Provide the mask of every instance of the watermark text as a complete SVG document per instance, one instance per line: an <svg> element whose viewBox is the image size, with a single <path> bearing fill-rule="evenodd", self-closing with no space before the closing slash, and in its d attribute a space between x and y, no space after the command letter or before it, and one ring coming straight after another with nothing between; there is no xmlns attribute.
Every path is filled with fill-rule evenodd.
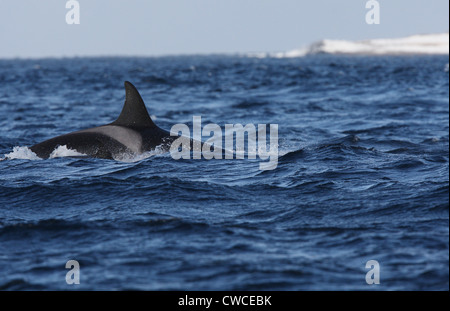
<svg viewBox="0 0 450 311"><path fill-rule="evenodd" d="M225 124L224 132L219 125L211 123L202 128L201 120L201 116L193 116L193 132L191 141L191 132L189 128L186 124L176 124L171 128L170 135L179 137L173 141L170 148L170 152L173 159L191 159L191 145L192 147L192 159L199 159L203 158L208 160L213 159L244 159L246 154L248 159L256 159L257 157L267 162L262 162L258 165L260 170L272 170L276 168L278 164L278 124L269 124L269 144L267 144L267 124L261 124L256 125L252 124ZM203 144L202 137L209 137Z"/></svg>
<svg viewBox="0 0 450 311"><path fill-rule="evenodd" d="M376 25L380 24L380 5L378 1L374 0L370 0L366 2L366 7L369 11L366 13L365 18L367 24L372 25L376 24Z"/></svg>
<svg viewBox="0 0 450 311"><path fill-rule="evenodd" d="M66 9L70 9L69 10L66 14L65 19L66 17L66 23L70 25L76 24L80 24L80 5L78 1L74 0L70 0L66 2Z"/></svg>

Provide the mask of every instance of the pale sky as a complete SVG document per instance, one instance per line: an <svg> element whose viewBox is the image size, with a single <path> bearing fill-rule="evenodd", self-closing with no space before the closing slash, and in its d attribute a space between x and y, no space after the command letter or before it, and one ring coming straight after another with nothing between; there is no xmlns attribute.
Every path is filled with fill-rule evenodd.
<svg viewBox="0 0 450 311"><path fill-rule="evenodd" d="M183 54L233 53L286 51L301 47L321 39L336 39L355 40L399 37L416 34L447 32L449 27L449 0L380 0L380 25L368 25L365 21L367 0L170 0L78 0L80 7L80 25L70 25L66 24L66 0L0 0L0 58L21 57L48 57L114 55L128 55L149 56Z"/></svg>

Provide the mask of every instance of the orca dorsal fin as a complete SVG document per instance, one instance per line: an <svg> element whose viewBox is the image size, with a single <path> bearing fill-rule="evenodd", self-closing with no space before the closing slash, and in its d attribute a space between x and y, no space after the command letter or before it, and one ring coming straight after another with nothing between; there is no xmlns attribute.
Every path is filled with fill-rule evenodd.
<svg viewBox="0 0 450 311"><path fill-rule="evenodd" d="M148 113L145 105L138 91L132 83L125 81L124 86L125 84L126 97L124 105L122 111L117 120L112 123L113 125L117 125L129 127L156 127Z"/></svg>

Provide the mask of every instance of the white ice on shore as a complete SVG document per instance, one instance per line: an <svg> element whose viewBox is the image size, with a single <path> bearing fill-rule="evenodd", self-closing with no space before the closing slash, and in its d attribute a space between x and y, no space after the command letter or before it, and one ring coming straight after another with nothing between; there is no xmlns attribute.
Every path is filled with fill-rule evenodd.
<svg viewBox="0 0 450 311"><path fill-rule="evenodd" d="M306 47L285 52L271 53L255 53L250 55L257 57L272 57L279 58L300 57L308 55L325 53L330 54L351 54L374 55L391 55L414 54L440 54L442 55L449 54L449 33L414 35L402 38L380 39L375 39L358 41L338 40L329 40L327 39L316 42Z"/></svg>

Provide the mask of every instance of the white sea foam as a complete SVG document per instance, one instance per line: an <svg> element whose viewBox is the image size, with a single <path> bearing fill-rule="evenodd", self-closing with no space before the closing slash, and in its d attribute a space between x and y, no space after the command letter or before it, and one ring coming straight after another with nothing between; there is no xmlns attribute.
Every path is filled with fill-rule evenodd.
<svg viewBox="0 0 450 311"><path fill-rule="evenodd" d="M27 147L15 146L17 147L14 147L12 152L5 154L5 158L3 159L18 159L37 160L42 160L36 154Z"/></svg>
<svg viewBox="0 0 450 311"><path fill-rule="evenodd" d="M59 146L51 153L49 158L67 157L86 156L85 154L77 152L76 150L70 149L65 145L61 146Z"/></svg>
<svg viewBox="0 0 450 311"><path fill-rule="evenodd" d="M392 55L415 54L434 54L449 55L449 33L448 33L433 34L415 35L401 38L383 39L376 39L359 41L337 40L322 40L302 48L285 52L273 53L259 53L248 55L255 57L266 57L285 58L300 57L308 55L324 53L331 54L351 54L374 55Z"/></svg>
<svg viewBox="0 0 450 311"><path fill-rule="evenodd" d="M130 153L125 153L115 157L114 156L114 160L125 162L137 162L152 156L166 154L167 152L161 146L157 146L154 150L140 154ZM4 155L6 157L0 159L0 161L7 160L17 159L36 160L42 160L32 150L25 146L15 146L12 152ZM49 158L71 157L75 157L86 156L85 154L77 152L76 150L70 149L65 145L59 146L50 154Z"/></svg>
<svg viewBox="0 0 450 311"><path fill-rule="evenodd" d="M140 154L130 153L125 153L115 156L114 155L114 160L122 162L133 163L133 162L137 162L156 155L168 154L166 150L161 146L157 146L154 150L148 151Z"/></svg>
<svg viewBox="0 0 450 311"><path fill-rule="evenodd" d="M22 159L31 160L43 160L37 156L32 150L25 146L16 146L11 153L5 154L5 158L1 159L2 160ZM85 154L80 153L75 150L69 149L65 146L59 146L50 154L50 158L66 157L81 156L85 156Z"/></svg>

